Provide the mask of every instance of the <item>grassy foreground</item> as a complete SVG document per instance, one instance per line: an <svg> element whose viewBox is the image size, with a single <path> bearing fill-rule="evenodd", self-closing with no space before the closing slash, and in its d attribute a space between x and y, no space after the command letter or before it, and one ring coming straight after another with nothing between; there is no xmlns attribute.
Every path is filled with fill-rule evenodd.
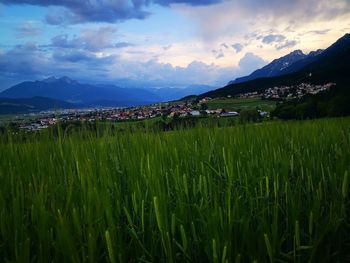
<svg viewBox="0 0 350 263"><path fill-rule="evenodd" d="M97 137L83 132L54 138L45 134L19 142L7 135L0 137L0 262L345 262L350 260L349 182L350 162L350 119L334 119L301 122L267 123L227 128L196 129L157 133L123 133L117 136L105 135Z"/></svg>

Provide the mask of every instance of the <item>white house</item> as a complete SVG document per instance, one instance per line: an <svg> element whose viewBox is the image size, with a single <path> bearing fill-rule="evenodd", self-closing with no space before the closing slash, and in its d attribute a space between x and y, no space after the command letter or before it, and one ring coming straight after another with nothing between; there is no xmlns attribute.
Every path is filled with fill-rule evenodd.
<svg viewBox="0 0 350 263"><path fill-rule="evenodd" d="M220 116L223 117L227 117L238 116L239 114L239 113L234 111L230 111L230 112L221 113Z"/></svg>
<svg viewBox="0 0 350 263"><path fill-rule="evenodd" d="M193 116L200 116L200 112L196 110L194 110L190 112L190 115Z"/></svg>

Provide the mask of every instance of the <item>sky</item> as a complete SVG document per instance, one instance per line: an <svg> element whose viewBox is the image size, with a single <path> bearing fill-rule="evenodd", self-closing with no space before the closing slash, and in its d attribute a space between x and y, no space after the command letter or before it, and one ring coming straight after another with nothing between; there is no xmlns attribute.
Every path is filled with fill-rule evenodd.
<svg viewBox="0 0 350 263"><path fill-rule="evenodd" d="M161 87L184 87L196 84L203 84L219 87L231 80L249 73L273 60L300 48L305 53L322 48L326 48L346 33L350 32L350 0L154 0L0 0L0 91L24 80L39 80L51 76L66 76L85 83L111 83L128 86Z"/></svg>

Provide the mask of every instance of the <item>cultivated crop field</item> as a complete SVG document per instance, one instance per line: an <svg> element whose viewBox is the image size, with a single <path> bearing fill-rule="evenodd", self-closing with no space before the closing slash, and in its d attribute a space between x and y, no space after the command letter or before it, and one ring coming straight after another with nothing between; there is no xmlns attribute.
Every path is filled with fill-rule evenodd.
<svg viewBox="0 0 350 263"><path fill-rule="evenodd" d="M61 130L57 136L47 133L20 137L9 134L0 136L0 262L7 262L346 262L350 260L349 180L350 164L350 118L297 122L271 122L223 128L199 128L167 132L123 132L112 135L107 132L97 135L92 132L82 131L69 134Z"/></svg>

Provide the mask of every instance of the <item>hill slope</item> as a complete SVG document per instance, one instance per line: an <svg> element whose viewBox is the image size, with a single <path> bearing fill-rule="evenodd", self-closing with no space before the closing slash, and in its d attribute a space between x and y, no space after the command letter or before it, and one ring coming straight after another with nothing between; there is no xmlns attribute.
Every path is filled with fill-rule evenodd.
<svg viewBox="0 0 350 263"><path fill-rule="evenodd" d="M76 108L76 106L70 103L63 101L42 97L34 97L32 98L24 98L18 99L4 98L0 98L0 114L11 114L26 113L37 112L46 110L63 109L69 109Z"/></svg>
<svg viewBox="0 0 350 263"><path fill-rule="evenodd" d="M282 72L288 68L292 65L309 57L309 55L305 55L301 50L296 50L287 55L280 58L274 60L270 63L262 68L255 71L249 75L244 77L238 78L235 80L230 82L229 84L236 84L252 80L259 78L267 77L271 77L278 76L283 74ZM314 53L310 53L310 57L314 55Z"/></svg>
<svg viewBox="0 0 350 263"><path fill-rule="evenodd" d="M253 80L236 84L230 84L222 88L199 95L200 98L207 97L224 97L228 95L234 96L240 93L259 91L259 92L271 87L285 85L294 85L305 82L318 84L327 82L346 83L350 83L350 77L348 76L350 69L350 34L346 34L336 42L320 54L314 56L311 63L307 64L296 72L290 74L267 78L260 78Z"/></svg>

